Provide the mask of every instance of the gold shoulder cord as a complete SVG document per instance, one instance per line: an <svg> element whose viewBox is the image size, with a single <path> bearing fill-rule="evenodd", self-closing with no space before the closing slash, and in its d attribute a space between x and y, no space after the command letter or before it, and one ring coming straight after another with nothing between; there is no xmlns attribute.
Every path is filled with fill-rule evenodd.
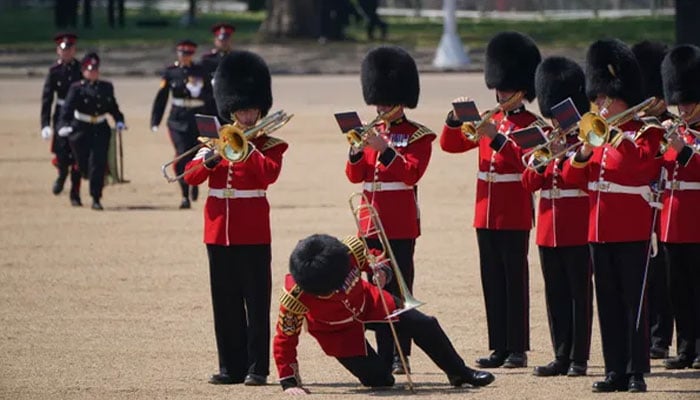
<svg viewBox="0 0 700 400"><path fill-rule="evenodd" d="M360 268L367 263L367 258L366 249L364 244L362 240L355 236L348 236L343 239L342 243L348 247L348 253L354 257L357 263Z"/></svg>
<svg viewBox="0 0 700 400"><path fill-rule="evenodd" d="M261 151L265 151L275 146L286 143L284 140L275 137L269 136L267 140L263 145L261 149Z"/></svg>
<svg viewBox="0 0 700 400"><path fill-rule="evenodd" d="M421 124L416 123L412 121L411 122L412 124L418 127L418 128L410 137L408 143L410 144L427 135L435 134L431 129Z"/></svg>
<svg viewBox="0 0 700 400"><path fill-rule="evenodd" d="M308 308L299 300L299 298L303 292L299 286L296 285L289 291L284 290L280 298L280 304L283 306L289 311L295 314L304 314L308 312Z"/></svg>

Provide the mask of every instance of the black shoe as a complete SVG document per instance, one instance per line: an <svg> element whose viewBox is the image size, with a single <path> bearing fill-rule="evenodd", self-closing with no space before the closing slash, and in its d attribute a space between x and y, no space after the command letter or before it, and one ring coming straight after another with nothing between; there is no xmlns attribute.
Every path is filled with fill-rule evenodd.
<svg viewBox="0 0 700 400"><path fill-rule="evenodd" d="M198 191L198 186L191 186L190 191L190 196L192 201L197 201L198 199L199 189Z"/></svg>
<svg viewBox="0 0 700 400"><path fill-rule="evenodd" d="M217 385L221 385L238 384L243 382L243 380L235 379L229 375L225 373L215 374L210 376L208 383Z"/></svg>
<svg viewBox="0 0 700 400"><path fill-rule="evenodd" d="M94 210L102 211L103 210L103 206L100 204L99 200L94 200L91 207Z"/></svg>
<svg viewBox="0 0 700 400"><path fill-rule="evenodd" d="M553 376L563 375L567 373L567 362L560 360L555 360L544 366L538 366L534 368L533 374L536 376L548 377Z"/></svg>
<svg viewBox="0 0 700 400"><path fill-rule="evenodd" d="M410 372L411 374L411 369L408 356L405 356L406 369L404 367L399 356L395 356L392 365L392 374L397 375L405 375L407 371L406 370L407 368L409 374Z"/></svg>
<svg viewBox="0 0 700 400"><path fill-rule="evenodd" d="M483 357L476 360L476 364L483 368L495 368L499 367L503 365L505 360L508 355L508 353L501 351L494 351L487 357Z"/></svg>
<svg viewBox="0 0 700 400"><path fill-rule="evenodd" d="M592 386L592 392L603 392L628 391L628 381L613 372L606 375L605 381L601 381L595 382Z"/></svg>
<svg viewBox="0 0 700 400"><path fill-rule="evenodd" d="M675 357L664 360L663 364L666 369L683 369L691 367L693 365L693 361L689 355L682 353Z"/></svg>
<svg viewBox="0 0 700 400"><path fill-rule="evenodd" d="M691 367L694 369L700 369L700 355L698 355L693 361Z"/></svg>
<svg viewBox="0 0 700 400"><path fill-rule="evenodd" d="M460 387L465 384L469 384L475 387L487 386L495 380L495 376L489 372L485 371L471 370L467 375L463 376L448 376L449 381L452 386L456 387Z"/></svg>
<svg viewBox="0 0 700 400"><path fill-rule="evenodd" d="M71 196L70 201L71 205L74 207L81 207L82 205L82 203L80 197L75 196Z"/></svg>
<svg viewBox="0 0 700 400"><path fill-rule="evenodd" d="M244 385L249 386L262 386L267 384L267 379L265 376L254 374L249 374L245 377L244 381Z"/></svg>
<svg viewBox="0 0 700 400"><path fill-rule="evenodd" d="M641 392L646 392L647 390L647 386L644 380L643 375L639 374L641 375L634 375L629 379L628 390L630 392L636 393Z"/></svg>
<svg viewBox="0 0 700 400"><path fill-rule="evenodd" d="M522 368L527 367L527 357L526 353L514 352L515 353L510 353L503 363L503 368Z"/></svg>
<svg viewBox="0 0 700 400"><path fill-rule="evenodd" d="M668 348L655 347L651 347L650 350L650 358L653 359L665 359L669 357L669 352Z"/></svg>
<svg viewBox="0 0 700 400"><path fill-rule="evenodd" d="M189 209L191 208L191 204L189 199L187 198L183 198L180 204L179 209Z"/></svg>
<svg viewBox="0 0 700 400"><path fill-rule="evenodd" d="M59 175L56 180L52 186L52 193L55 195L59 195L62 191L63 190L67 175Z"/></svg>
<svg viewBox="0 0 700 400"><path fill-rule="evenodd" d="M570 377L586 376L587 374L587 362L583 361L585 362L571 362L571 363L568 370L566 375Z"/></svg>

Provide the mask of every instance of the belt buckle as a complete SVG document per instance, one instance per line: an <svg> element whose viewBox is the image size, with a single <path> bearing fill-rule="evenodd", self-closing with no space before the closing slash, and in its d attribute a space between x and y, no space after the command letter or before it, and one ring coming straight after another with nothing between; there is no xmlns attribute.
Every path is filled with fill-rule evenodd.
<svg viewBox="0 0 700 400"><path fill-rule="evenodd" d="M381 186L382 188L381 182L374 182L372 186L372 191L381 191Z"/></svg>
<svg viewBox="0 0 700 400"><path fill-rule="evenodd" d="M671 186L670 184L672 190L680 190L681 183L678 181L675 180L671 182Z"/></svg>
<svg viewBox="0 0 700 400"><path fill-rule="evenodd" d="M598 191L606 192L609 191L610 187L610 183L608 182L598 182Z"/></svg>
<svg viewBox="0 0 700 400"><path fill-rule="evenodd" d="M95 116L90 116L90 121L93 125L94 124L97 122L97 117Z"/></svg>
<svg viewBox="0 0 700 400"><path fill-rule="evenodd" d="M560 198L561 193L559 188L554 188L550 189L550 196L553 200L554 199Z"/></svg>
<svg viewBox="0 0 700 400"><path fill-rule="evenodd" d="M486 181L489 182L493 182L495 181L495 177L494 173L490 172L487 172L486 175Z"/></svg>
<svg viewBox="0 0 700 400"><path fill-rule="evenodd" d="M223 189L223 197L226 198L233 198L235 194L235 189L227 188L228 189Z"/></svg>

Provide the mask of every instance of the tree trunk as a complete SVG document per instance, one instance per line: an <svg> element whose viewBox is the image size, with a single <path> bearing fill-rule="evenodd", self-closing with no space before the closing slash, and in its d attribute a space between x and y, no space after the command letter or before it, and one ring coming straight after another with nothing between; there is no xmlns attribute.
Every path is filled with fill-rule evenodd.
<svg viewBox="0 0 700 400"><path fill-rule="evenodd" d="M694 0L676 0L675 4L676 18L676 42L679 44L692 44L700 46L700 28L696 20L698 15L700 15L700 1Z"/></svg>
<svg viewBox="0 0 700 400"><path fill-rule="evenodd" d="M266 18L260 28L260 32L269 37L286 38L317 38L320 36L321 20L321 3L329 0L267 0L267 13Z"/></svg>

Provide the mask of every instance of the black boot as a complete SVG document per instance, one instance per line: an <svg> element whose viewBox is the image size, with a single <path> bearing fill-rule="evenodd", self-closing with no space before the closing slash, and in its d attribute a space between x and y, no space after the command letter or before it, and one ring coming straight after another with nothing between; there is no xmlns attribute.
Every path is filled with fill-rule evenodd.
<svg viewBox="0 0 700 400"><path fill-rule="evenodd" d="M647 386L644 380L643 374L635 374L630 377L628 387L628 391L634 393L643 392L647 392Z"/></svg>
<svg viewBox="0 0 700 400"><path fill-rule="evenodd" d="M180 209L189 209L191 208L191 204L189 199L186 197L184 197L181 202L179 208Z"/></svg>
<svg viewBox="0 0 700 400"><path fill-rule="evenodd" d="M525 352L513 352L508 355L504 361L503 366L505 368L522 368L527 367L527 356Z"/></svg>
<svg viewBox="0 0 700 400"><path fill-rule="evenodd" d="M67 176L67 171L63 170L59 170L59 174L52 187L52 192L54 195L58 195L62 192Z"/></svg>
<svg viewBox="0 0 700 400"><path fill-rule="evenodd" d="M408 372L410 375L411 371L411 370L409 362L409 358L408 356L404 356L405 361L406 365L406 369L404 367L399 356L395 354L394 359L392 365L392 374L397 375L404 375ZM408 371L406 371L407 368Z"/></svg>
<svg viewBox="0 0 700 400"><path fill-rule="evenodd" d="M103 206L101 205L100 200L99 198L93 198L93 202L91 208L94 210L101 211L103 210Z"/></svg>
<svg viewBox="0 0 700 400"><path fill-rule="evenodd" d="M463 376L448 376L449 381L452 386L456 387L460 387L465 384L469 384L475 387L487 386L495 380L495 376L489 372L485 371L471 370L468 374Z"/></svg>
<svg viewBox="0 0 700 400"><path fill-rule="evenodd" d="M534 368L533 374L536 376L548 377L562 375L566 375L568 367L568 361L556 359L545 366L538 366Z"/></svg>
<svg viewBox="0 0 700 400"><path fill-rule="evenodd" d="M593 392L604 392L627 391L628 389L628 382L625 376L614 373L616 372L611 372L606 375L605 380L596 382L593 384L592 389Z"/></svg>
<svg viewBox="0 0 700 400"><path fill-rule="evenodd" d="M483 368L495 368L499 367L503 365L508 354L508 353L504 351L500 351L496 350L491 353L488 357L483 357L476 360L476 364Z"/></svg>
<svg viewBox="0 0 700 400"><path fill-rule="evenodd" d="M663 363L666 369L683 369L691 367L693 363L692 357L684 353L680 353L675 357L666 359Z"/></svg>

